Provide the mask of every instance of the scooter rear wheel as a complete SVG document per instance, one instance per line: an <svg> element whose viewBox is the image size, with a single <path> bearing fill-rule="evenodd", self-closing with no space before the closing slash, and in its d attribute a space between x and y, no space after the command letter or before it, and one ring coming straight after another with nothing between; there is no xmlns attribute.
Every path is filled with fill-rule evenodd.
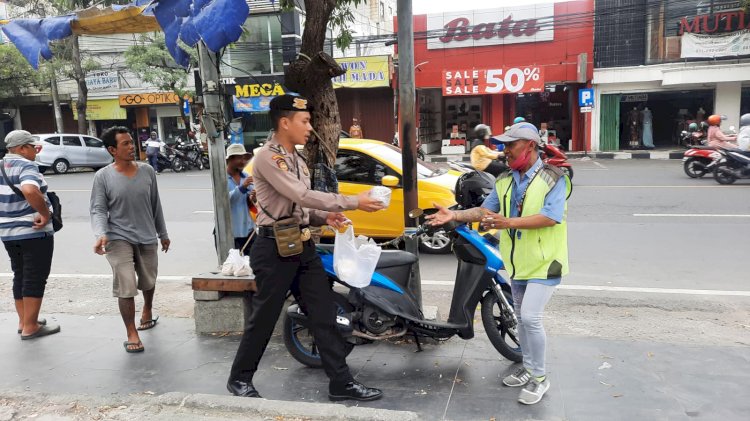
<svg viewBox="0 0 750 421"><path fill-rule="evenodd" d="M481 312L483 325L492 345L506 358L514 362L522 362L522 356L520 344L518 337L516 322L511 313L499 299L494 292L489 291L482 300L482 305ZM510 293L504 290L503 293L508 303L512 303L512 297Z"/></svg>
<svg viewBox="0 0 750 421"><path fill-rule="evenodd" d="M311 330L292 319L285 311L284 320L283 336L285 345L288 351L293 358L304 365L313 368L322 368L322 363L315 339ZM348 301L346 297L341 294L333 292L333 294L338 310L338 314L343 314L352 312L354 308ZM354 348L354 344L345 341L345 352L348 356Z"/></svg>

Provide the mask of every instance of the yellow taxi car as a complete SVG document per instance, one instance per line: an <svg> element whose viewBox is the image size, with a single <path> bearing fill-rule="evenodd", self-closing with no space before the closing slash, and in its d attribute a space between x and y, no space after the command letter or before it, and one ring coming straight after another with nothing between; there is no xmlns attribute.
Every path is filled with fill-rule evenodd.
<svg viewBox="0 0 750 421"><path fill-rule="evenodd" d="M355 195L379 185L385 185L392 188L391 202L387 209L372 213L360 211L349 211L345 213L352 222L356 234L378 239L390 239L400 236L404 230L404 200L402 184L402 161L401 150L378 140L342 138L339 143L339 147L334 168L339 184L339 193L346 195ZM433 204L447 207L455 205L454 189L461 171L440 167L424 161L418 160L417 168L418 200L419 207L428 211L435 208ZM450 239L442 230L432 234L425 234L420 239L420 250L427 253L448 253L451 247ZM252 174L252 159L244 170L248 173ZM324 230L324 236L333 235Z"/></svg>

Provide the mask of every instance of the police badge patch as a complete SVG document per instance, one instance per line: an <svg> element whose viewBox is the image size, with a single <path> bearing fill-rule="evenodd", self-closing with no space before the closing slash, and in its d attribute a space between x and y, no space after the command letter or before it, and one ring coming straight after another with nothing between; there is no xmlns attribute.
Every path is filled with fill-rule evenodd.
<svg viewBox="0 0 750 421"><path fill-rule="evenodd" d="M281 157L277 157L279 158L275 160L277 167L283 171L288 171L289 169L288 165L285 160Z"/></svg>

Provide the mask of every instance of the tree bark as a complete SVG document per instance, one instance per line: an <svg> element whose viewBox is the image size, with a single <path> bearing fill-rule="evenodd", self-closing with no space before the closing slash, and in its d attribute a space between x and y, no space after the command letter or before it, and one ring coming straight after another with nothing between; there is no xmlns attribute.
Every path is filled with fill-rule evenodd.
<svg viewBox="0 0 750 421"><path fill-rule="evenodd" d="M285 73L285 83L289 89L306 97L312 106L312 125L319 138L313 135L314 142L309 142L305 147L308 165L312 165L318 161L318 151L322 150L327 165L332 166L335 161L341 127L339 110L331 79L346 73L332 57L323 51L328 24L332 13L336 5L336 0L316 0L315 2L305 1L306 9L305 28L303 34L300 54L297 59L291 62Z"/></svg>
<svg viewBox="0 0 750 421"><path fill-rule="evenodd" d="M74 73L74 79L76 80L78 87L78 97L76 106L78 114L78 130L79 134L87 134L88 130L88 125L86 119L87 100L88 90L86 83L85 76L86 76L82 68L82 63L78 37L77 35L73 35L72 46L72 62Z"/></svg>
<svg viewBox="0 0 750 421"><path fill-rule="evenodd" d="M58 87L55 74L53 74L50 80L50 84L53 103L54 114L56 125L56 129L58 133L65 133L64 127L63 116L62 118L60 103L59 98Z"/></svg>

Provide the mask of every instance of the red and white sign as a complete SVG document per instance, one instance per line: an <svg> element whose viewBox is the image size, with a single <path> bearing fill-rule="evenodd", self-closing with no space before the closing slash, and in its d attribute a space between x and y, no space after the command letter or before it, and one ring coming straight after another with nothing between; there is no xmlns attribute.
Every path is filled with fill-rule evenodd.
<svg viewBox="0 0 750 421"><path fill-rule="evenodd" d="M427 15L427 30L429 35L427 45L427 49L443 49L473 47L547 41L552 41L554 37L554 3L491 9L485 9L462 12L452 12Z"/></svg>
<svg viewBox="0 0 750 421"><path fill-rule="evenodd" d="M480 70L476 69L462 70L449 69L443 71L443 96L455 96L536 92L541 92L545 89L543 68L536 66L528 66L524 67L517 67Z"/></svg>

